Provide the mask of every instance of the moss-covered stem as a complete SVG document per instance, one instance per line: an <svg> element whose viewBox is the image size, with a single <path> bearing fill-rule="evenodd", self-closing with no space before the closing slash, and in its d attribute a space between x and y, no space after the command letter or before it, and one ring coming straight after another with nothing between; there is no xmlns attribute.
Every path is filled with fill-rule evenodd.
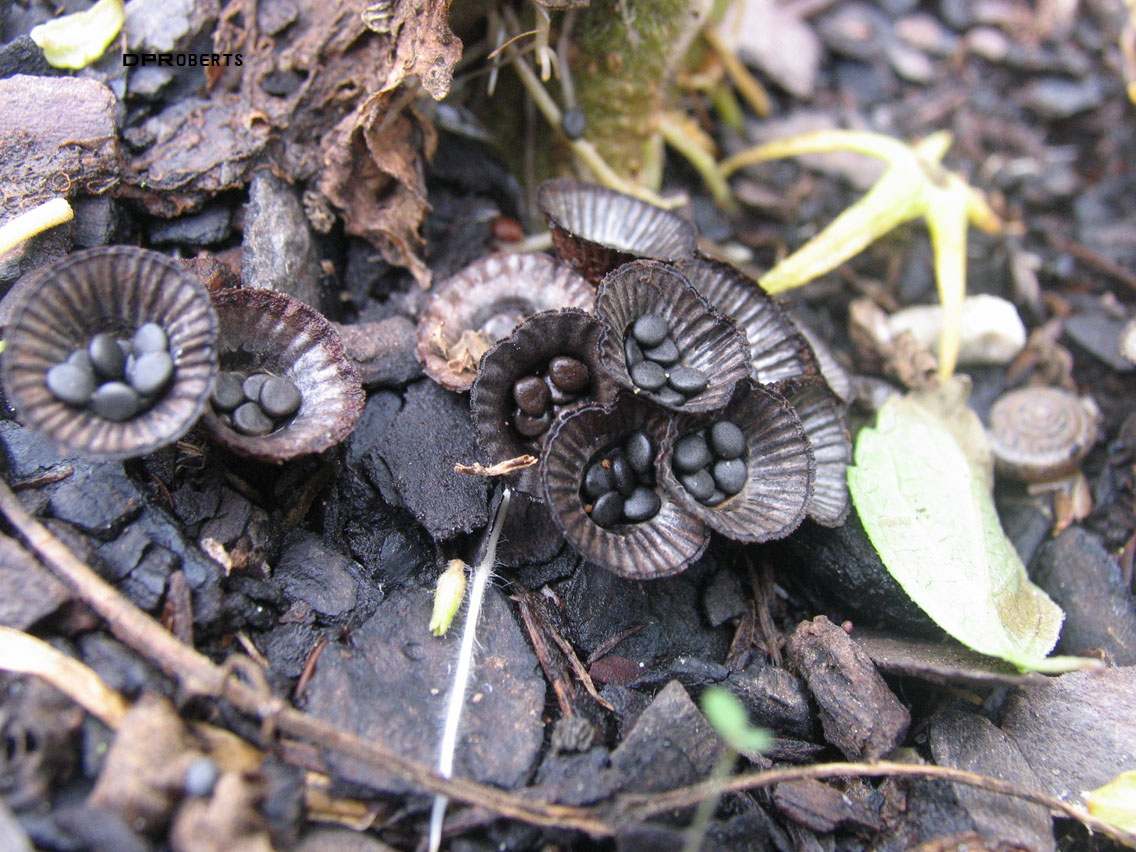
<svg viewBox="0 0 1136 852"><path fill-rule="evenodd" d="M571 62L579 105L587 119L588 133L602 158L622 177L656 187L659 140L657 119L667 107L667 95L676 70L710 8L710 0L595 0L585 9L579 10L575 25L576 50Z"/></svg>

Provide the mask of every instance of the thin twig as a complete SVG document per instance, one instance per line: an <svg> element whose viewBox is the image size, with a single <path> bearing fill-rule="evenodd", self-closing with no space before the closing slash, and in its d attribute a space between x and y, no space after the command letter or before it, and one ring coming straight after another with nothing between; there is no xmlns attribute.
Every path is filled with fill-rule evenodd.
<svg viewBox="0 0 1136 852"><path fill-rule="evenodd" d="M151 618L127 601L29 514L5 482L0 479L0 510L46 565L108 623L113 633L138 653L156 663L190 692L223 698L242 711L274 724L276 730L402 777L415 788L449 797L535 826L576 830L594 837L610 837L626 827L673 809L694 806L705 797L731 792L761 789L790 780L848 777L898 777L939 779L1009 796L1038 804L1135 849L1136 836L1048 795L1021 789L1009 782L951 768L894 763L832 763L764 771L648 795L620 794L608 805L587 808L553 804L464 779L446 779L433 772L427 765L399 754L373 739L366 740L293 708L264 690L232 676L195 650L182 644Z"/></svg>

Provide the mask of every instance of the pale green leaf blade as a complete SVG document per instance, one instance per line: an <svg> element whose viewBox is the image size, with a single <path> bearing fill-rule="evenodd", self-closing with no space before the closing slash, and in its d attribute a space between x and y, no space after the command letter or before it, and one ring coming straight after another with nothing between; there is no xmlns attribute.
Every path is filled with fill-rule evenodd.
<svg viewBox="0 0 1136 852"><path fill-rule="evenodd" d="M1090 813L1126 831L1136 832L1136 769L1123 773L1106 785L1086 793L1085 798Z"/></svg>
<svg viewBox="0 0 1136 852"><path fill-rule="evenodd" d="M102 55L124 25L124 9L123 0L100 0L89 9L54 19L33 28L29 36L43 51L48 63L57 68L80 69L94 62Z"/></svg>
<svg viewBox="0 0 1136 852"><path fill-rule="evenodd" d="M857 440L854 466L847 472L851 494L866 531L888 570L917 605L947 632L972 649L1007 660L1021 668L1052 668L1055 661L1044 659L1057 640L1064 614L1048 596L1030 582L1019 557L1002 531L988 485L989 477L972 449L965 453L954 436L961 424L945 422L926 398L911 396L889 400L880 411L876 427L862 430ZM975 418L970 409L954 410L960 418Z"/></svg>

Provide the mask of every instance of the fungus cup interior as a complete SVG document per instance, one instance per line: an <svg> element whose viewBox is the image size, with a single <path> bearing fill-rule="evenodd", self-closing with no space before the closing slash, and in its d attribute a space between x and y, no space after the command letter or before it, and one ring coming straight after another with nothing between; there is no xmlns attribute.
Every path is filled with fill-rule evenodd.
<svg viewBox="0 0 1136 852"><path fill-rule="evenodd" d="M536 437L526 437L518 432L513 421L516 409L513 388L516 380L546 372L550 361L557 356L569 356L583 363L589 369L589 386L571 405L590 403L607 404L614 398L617 388L598 364L597 349L603 326L595 317L576 308L535 314L516 328L510 336L498 342L483 358L471 394L471 410L482 449L493 464L526 454L539 455L549 433L547 429ZM519 491L536 494L540 492L539 472L535 466L519 471L515 486ZM554 404L550 410L552 418L564 407Z"/></svg>
<svg viewBox="0 0 1136 852"><path fill-rule="evenodd" d="M678 417L665 446L659 469L660 482L673 500L715 530L737 541L760 542L785 537L800 525L811 501L816 468L813 453L799 418L785 398L747 379L738 385L728 405L723 410L697 417ZM674 470L674 453L678 441L724 420L736 424L744 434L746 475L744 485L739 492L712 506L701 503L681 484Z"/></svg>
<svg viewBox="0 0 1136 852"><path fill-rule="evenodd" d="M709 530L699 519L655 487L662 504L650 520L637 523L620 523L603 528L589 517L581 494L586 470L602 452L622 444L636 431L647 432L656 448L656 483L658 474L658 461L671 419L667 413L628 394L621 394L611 406L588 405L570 411L554 423L541 460L544 497L554 519L574 548L586 559L624 577L648 580L681 572L703 553L709 541Z"/></svg>
<svg viewBox="0 0 1136 852"><path fill-rule="evenodd" d="M670 410L691 413L714 410L726 404L736 383L750 375L749 350L744 331L734 320L719 313L703 298L683 275L668 265L653 261L637 261L621 266L604 279L597 294L595 311L607 327L600 345L600 361L618 385ZM668 402L657 393L641 389L631 378L624 345L632 325L640 317L650 314L662 317L670 325L671 335L680 353L680 365L700 370L708 380L707 388L678 405Z"/></svg>
<svg viewBox="0 0 1136 852"><path fill-rule="evenodd" d="M222 292L213 298L219 321L218 351L222 370L246 372L258 371L290 379L301 392L301 406L287 423L265 436L244 435L225 424L210 407L204 420L215 439L241 455L276 462L325 450L347 437L361 413L365 398L357 372L347 356L339 336L327 320L315 309L285 294L265 290L247 289Z"/></svg>
<svg viewBox="0 0 1136 852"><path fill-rule="evenodd" d="M621 264L640 258L670 261L693 256L697 241L697 232L692 224L676 214L654 206L634 197L599 186L564 178L544 182L538 191L538 202L548 222L557 254L593 283Z"/></svg>
<svg viewBox="0 0 1136 852"><path fill-rule="evenodd" d="M731 265L702 257L676 261L674 266L715 309L732 318L743 328L750 348L752 375L759 383L768 384L786 379L819 375L819 368L809 344L783 309L754 281Z"/></svg>
<svg viewBox="0 0 1136 852"><path fill-rule="evenodd" d="M95 458L118 459L143 455L177 440L194 424L203 411L217 370L216 339L218 324L206 290L196 278L171 259L155 252L129 247L104 247L76 253L37 273L25 288L6 331L3 375L6 395L24 422L67 450ZM161 325L167 336L175 371L165 390L148 409L124 421L111 421L57 400L45 385L47 371L102 332L125 338L148 321Z"/></svg>
<svg viewBox="0 0 1136 852"><path fill-rule="evenodd" d="M595 295L595 288L574 271L546 254L494 254L479 260L440 284L430 293L418 322L417 353L430 377L450 390L465 391L472 387L482 355L529 316L544 311L570 307L591 309Z"/></svg>

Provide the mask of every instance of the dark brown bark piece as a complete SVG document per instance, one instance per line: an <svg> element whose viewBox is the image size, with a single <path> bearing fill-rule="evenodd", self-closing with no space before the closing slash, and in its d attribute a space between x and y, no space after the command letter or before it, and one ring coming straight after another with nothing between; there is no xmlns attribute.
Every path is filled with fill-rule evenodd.
<svg viewBox="0 0 1136 852"><path fill-rule="evenodd" d="M664 687L639 717L628 735L612 754L611 761L613 767L624 774L627 779L625 789L641 792L668 790L703 779L710 773L724 745L680 683L673 681Z"/></svg>
<svg viewBox="0 0 1136 852"><path fill-rule="evenodd" d="M877 832L881 827L879 816L870 807L827 784L814 779L801 779L781 783L774 788L772 796L773 804L792 820L818 833L826 834L843 825L858 826Z"/></svg>
<svg viewBox="0 0 1136 852"><path fill-rule="evenodd" d="M119 167L117 140L114 121L114 95L106 86L93 80L71 77L37 77L18 75L0 81L0 221L53 197L80 193L97 194L107 191L117 180Z"/></svg>
<svg viewBox="0 0 1136 852"><path fill-rule="evenodd" d="M890 752L902 741L910 722L910 715L887 686L864 651L859 648L843 630L822 615L809 622L802 622L788 641L786 650L789 662L801 673L817 702L826 741L840 749L850 760L878 758Z"/></svg>
<svg viewBox="0 0 1136 852"><path fill-rule="evenodd" d="M1073 673L1050 680L1047 684L1021 688L1011 695L1004 709L1001 727L1014 741L1038 777L1044 792L1066 800L1079 800L1083 792L1106 784L1122 772L1136 766L1136 716L1132 713L1136 700L1136 667L1109 669L1101 674Z"/></svg>
<svg viewBox="0 0 1136 852"><path fill-rule="evenodd" d="M64 603L72 599L72 594L28 552L10 537L0 534L0 625L20 630L26 630L42 618L54 612Z"/></svg>
<svg viewBox="0 0 1136 852"><path fill-rule="evenodd" d="M948 709L936 715L929 728L929 745L936 763L1012 782L1022 789L1036 791L1042 786L1033 771L1011 739L984 717L958 710ZM1012 840L1035 852L1049 852L1056 849L1051 820L1045 808L1006 796L993 794L977 788L956 784L952 788L959 805L965 810L977 832L987 839Z"/></svg>
<svg viewBox="0 0 1136 852"><path fill-rule="evenodd" d="M482 459L466 400L430 381L422 381L408 387L404 405L376 449L389 468L402 501L434 538L442 540L479 528L488 521L487 484L484 478L459 474L454 471L455 463L471 463Z"/></svg>
<svg viewBox="0 0 1136 852"><path fill-rule="evenodd" d="M423 375L423 368L416 356L416 326L408 319L401 316L393 316L379 321L345 325L331 323L342 339L347 354L358 370L362 384L366 387L401 387Z"/></svg>
<svg viewBox="0 0 1136 852"><path fill-rule="evenodd" d="M437 752L440 728L461 634L453 629L444 638L431 637L426 629L432 606L432 594L427 589L405 589L390 594L369 621L351 633L351 648L335 642L325 649L307 691L309 712L329 722L387 745L414 759L432 761ZM535 658L503 594L490 587L478 627L479 643L462 720L462 733L455 763L455 775L511 788L525 781L542 745L544 730L542 719L546 686ZM329 757L336 775L391 792L407 792L405 780L344 756Z"/></svg>

